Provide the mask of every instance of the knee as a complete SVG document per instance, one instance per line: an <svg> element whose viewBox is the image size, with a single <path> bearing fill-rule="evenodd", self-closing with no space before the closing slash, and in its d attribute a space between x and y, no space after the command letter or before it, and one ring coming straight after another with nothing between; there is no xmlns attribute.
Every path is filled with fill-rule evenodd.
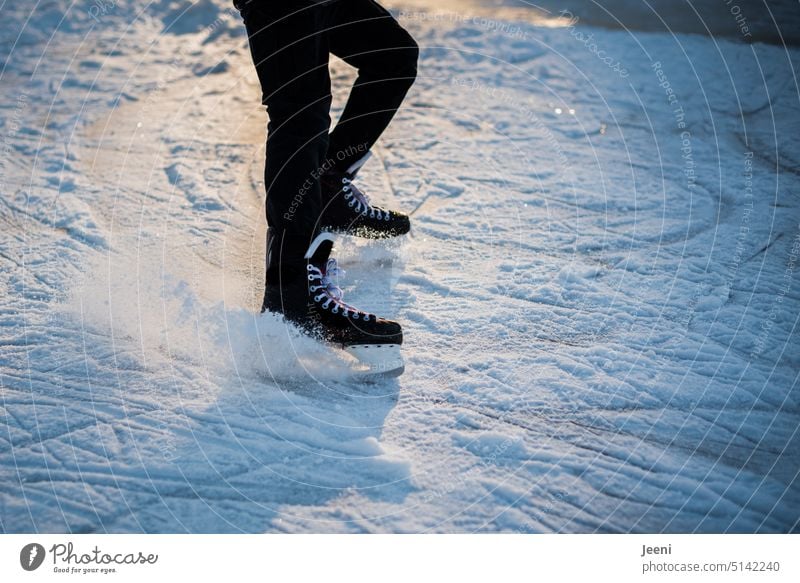
<svg viewBox="0 0 800 583"><path fill-rule="evenodd" d="M419 56L419 46L413 38L409 37L410 43L406 50L406 61L405 65L409 74L410 79L412 83L416 79Z"/></svg>
<svg viewBox="0 0 800 583"><path fill-rule="evenodd" d="M390 66L390 72L396 79L405 81L410 86L416 78L419 55L419 47L416 42L410 35L406 34L406 37L401 45L396 48L393 52L394 53Z"/></svg>
<svg viewBox="0 0 800 583"><path fill-rule="evenodd" d="M363 80L376 81L390 81L395 85L403 85L405 89L412 85L417 75L417 66L419 55L419 48L416 42L405 30L400 29L401 34L397 35L397 39L372 54L370 59L359 67L359 75Z"/></svg>

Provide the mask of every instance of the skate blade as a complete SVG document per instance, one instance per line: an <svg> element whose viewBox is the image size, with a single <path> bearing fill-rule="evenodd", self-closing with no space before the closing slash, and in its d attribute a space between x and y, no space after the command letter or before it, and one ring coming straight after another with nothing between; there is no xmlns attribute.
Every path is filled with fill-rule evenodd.
<svg viewBox="0 0 800 583"><path fill-rule="evenodd" d="M404 362L400 350L400 344L368 344L366 345L354 345L345 347L344 350L358 361L358 368L356 372L359 376L370 378L391 378L401 375L404 371Z"/></svg>

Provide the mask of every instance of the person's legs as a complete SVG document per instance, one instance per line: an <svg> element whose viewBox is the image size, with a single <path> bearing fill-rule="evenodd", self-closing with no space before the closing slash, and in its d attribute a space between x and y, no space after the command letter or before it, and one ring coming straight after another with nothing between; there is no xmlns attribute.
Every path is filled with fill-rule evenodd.
<svg viewBox="0 0 800 583"><path fill-rule="evenodd" d="M330 233L320 232L321 191L320 176L331 168L327 159L331 98L328 68L330 19L339 12L326 3L303 8L304 0L287 0L263 2L241 0L238 4L245 20L253 56L269 115L265 177L267 196L268 247L265 291L261 311L278 314L315 337L341 347L378 372L402 373L402 359L399 352L402 341L402 328L399 324L362 311L344 302L334 279L340 273L330 255L333 239ZM358 3L346 0L342 4Z"/></svg>
<svg viewBox="0 0 800 583"><path fill-rule="evenodd" d="M327 28L331 53L358 69L358 77L352 89L345 108L330 137L327 158L335 161L336 169L343 171L366 153L387 127L415 79L417 71L418 45L404 28L383 8L372 0L347 0L332 4L329 8Z"/></svg>

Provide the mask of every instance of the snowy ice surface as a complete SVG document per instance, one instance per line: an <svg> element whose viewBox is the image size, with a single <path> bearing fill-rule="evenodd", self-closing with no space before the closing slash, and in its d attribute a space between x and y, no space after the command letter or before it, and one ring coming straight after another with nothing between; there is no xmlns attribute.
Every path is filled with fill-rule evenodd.
<svg viewBox="0 0 800 583"><path fill-rule="evenodd" d="M82 532L785 532L798 530L800 446L800 343L800 109L796 71L798 49L703 36L477 19L392 5L422 46L419 80L359 180L374 200L413 214L413 235L387 245L340 238L337 246L348 300L405 324L407 373L396 380L369 385L352 381L349 361L256 311L263 274L264 237L262 164L265 118L242 27L228 0L82 3L54 2L2 4L0 203L0 532ZM354 72L334 59L335 107L340 110Z"/></svg>

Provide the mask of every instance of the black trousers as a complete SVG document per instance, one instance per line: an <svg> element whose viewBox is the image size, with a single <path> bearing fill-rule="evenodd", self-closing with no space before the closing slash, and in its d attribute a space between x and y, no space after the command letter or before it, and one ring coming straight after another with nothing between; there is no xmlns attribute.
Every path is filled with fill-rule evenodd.
<svg viewBox="0 0 800 583"><path fill-rule="evenodd" d="M265 172L267 222L270 227L291 236L293 240L309 240L315 233L321 206L319 176L329 168L343 170L366 153L388 125L416 77L418 45L388 12L373 0L341 0L313 3L302 0L238 0L248 34L251 52L263 92L263 100L269 115ZM334 130L330 132L331 83L328 66L329 54L333 54L358 69L358 75L343 112Z"/></svg>

